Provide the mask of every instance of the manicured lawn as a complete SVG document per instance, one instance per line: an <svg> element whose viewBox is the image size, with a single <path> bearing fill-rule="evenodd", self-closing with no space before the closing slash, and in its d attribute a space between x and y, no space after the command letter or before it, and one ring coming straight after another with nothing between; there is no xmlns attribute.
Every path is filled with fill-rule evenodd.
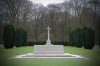
<svg viewBox="0 0 100 66"><path fill-rule="evenodd" d="M18 48L8 49L0 48L0 66L100 66L100 49L99 48L95 48L91 50L87 50L83 48L79 48L71 47L68 46L64 47L66 53L78 54L86 57L87 58L89 59L21 59L9 58L20 54L30 53L33 52L33 47L32 46L28 46L26 47L22 47Z"/></svg>

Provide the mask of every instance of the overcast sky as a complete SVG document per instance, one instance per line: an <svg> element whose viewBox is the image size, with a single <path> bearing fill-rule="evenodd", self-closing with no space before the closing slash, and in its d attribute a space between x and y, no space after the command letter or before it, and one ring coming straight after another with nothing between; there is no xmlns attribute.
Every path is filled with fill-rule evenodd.
<svg viewBox="0 0 100 66"><path fill-rule="evenodd" d="M46 5L56 3L61 3L65 1L63 0L29 0L35 3L40 3L44 5L44 6L48 6Z"/></svg>

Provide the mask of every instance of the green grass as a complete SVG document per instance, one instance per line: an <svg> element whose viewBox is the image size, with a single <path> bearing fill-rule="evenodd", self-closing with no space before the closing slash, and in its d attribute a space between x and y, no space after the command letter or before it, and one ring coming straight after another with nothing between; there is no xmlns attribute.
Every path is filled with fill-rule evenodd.
<svg viewBox="0 0 100 66"><path fill-rule="evenodd" d="M3 66L100 66L100 49L99 48L95 48L91 50L87 50L83 48L79 48L71 47L68 46L64 47L64 51L67 53L69 53L81 55L86 57L87 58L89 59L21 59L9 58L20 54L30 53L33 52L33 47L32 46L28 46L26 47L22 47L18 48L8 49L0 48L0 66L2 65Z"/></svg>

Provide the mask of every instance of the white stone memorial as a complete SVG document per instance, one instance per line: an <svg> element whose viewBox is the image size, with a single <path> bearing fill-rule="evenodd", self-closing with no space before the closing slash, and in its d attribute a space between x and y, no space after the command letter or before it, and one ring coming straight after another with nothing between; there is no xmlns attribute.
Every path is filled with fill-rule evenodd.
<svg viewBox="0 0 100 66"><path fill-rule="evenodd" d="M23 54L15 56L14 58L76 58L80 59L84 58L87 59L85 57L78 55L68 53L64 53L64 46L62 45L55 45L51 44L50 35L50 31L51 27L50 29L48 25L47 31L48 29L48 37L47 41L45 45L35 45L34 48L34 52L32 53Z"/></svg>
<svg viewBox="0 0 100 66"><path fill-rule="evenodd" d="M42 55L46 56L45 55L58 54L64 54L64 49L63 45L55 45L51 44L50 35L50 31L51 27L50 29L48 25L47 31L48 29L48 37L47 41L45 45L35 45L34 48L34 56L44 56Z"/></svg>

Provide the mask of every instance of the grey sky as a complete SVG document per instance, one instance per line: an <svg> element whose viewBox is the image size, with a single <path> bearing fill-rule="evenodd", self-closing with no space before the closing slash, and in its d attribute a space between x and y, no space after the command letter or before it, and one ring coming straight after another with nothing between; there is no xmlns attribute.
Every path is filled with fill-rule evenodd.
<svg viewBox="0 0 100 66"><path fill-rule="evenodd" d="M44 6L48 6L46 5L56 3L61 3L65 1L63 0L29 0L35 3L40 3L44 5Z"/></svg>

